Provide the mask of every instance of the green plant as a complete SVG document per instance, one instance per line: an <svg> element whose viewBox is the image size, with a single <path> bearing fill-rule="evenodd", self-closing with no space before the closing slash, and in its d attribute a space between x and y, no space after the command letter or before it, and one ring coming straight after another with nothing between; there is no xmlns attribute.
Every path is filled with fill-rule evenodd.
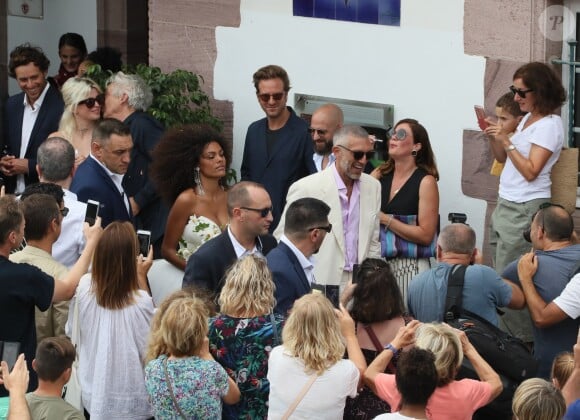
<svg viewBox="0 0 580 420"><path fill-rule="evenodd" d="M136 74L143 78L151 89L154 97L153 102L147 111L167 128L183 124L206 123L221 131L224 123L212 114L207 94L201 88L199 83L204 81L200 76L185 70L177 69L170 73L163 73L159 67L151 67L145 64L139 64L135 66L124 66L123 71L127 74ZM94 80L104 89L111 72L103 70L99 65L93 65L88 69L86 76Z"/></svg>

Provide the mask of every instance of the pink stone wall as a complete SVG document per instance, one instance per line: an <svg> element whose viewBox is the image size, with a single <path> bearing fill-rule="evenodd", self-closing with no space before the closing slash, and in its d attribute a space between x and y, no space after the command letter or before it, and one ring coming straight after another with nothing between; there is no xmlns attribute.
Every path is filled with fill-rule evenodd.
<svg viewBox="0 0 580 420"><path fill-rule="evenodd" d="M224 121L224 134L227 140L232 142L233 111L232 104L226 101L214 101L213 96L213 72L217 54L215 36L215 26L230 26L237 27L240 23L240 0L149 0L149 61L151 65L160 67L164 71L171 71L179 68L191 71L202 76L204 81L203 90L212 98L211 105L216 115Z"/></svg>

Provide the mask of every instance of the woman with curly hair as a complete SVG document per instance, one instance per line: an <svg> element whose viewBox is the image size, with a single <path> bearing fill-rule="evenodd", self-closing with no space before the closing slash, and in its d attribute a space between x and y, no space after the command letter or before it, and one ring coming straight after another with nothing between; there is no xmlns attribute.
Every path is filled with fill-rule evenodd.
<svg viewBox="0 0 580 420"><path fill-rule="evenodd" d="M342 305L340 310L335 310L329 300L323 294L308 294L295 301L283 331L283 345L275 348L270 355L268 378L271 384L268 417L277 419L288 417L306 419L316 418L335 419L342 418L347 396L354 397L366 366L365 360L357 341L353 320ZM342 359L346 348L348 359Z"/></svg>
<svg viewBox="0 0 580 420"><path fill-rule="evenodd" d="M404 306L400 290L388 263L383 260L367 258L360 264L355 284L349 284L341 297L344 307L352 298L352 307L350 313L355 322L357 338L367 364L371 363L383 350L384 346L392 341L401 327L405 326ZM372 419L376 416L390 411L389 405L374 394L366 385L358 394L356 398L347 398L345 410L345 419ZM395 364L386 370L393 374Z"/></svg>
<svg viewBox="0 0 580 420"><path fill-rule="evenodd" d="M221 419L222 409L222 401L227 404L237 403L240 393L237 386L220 365L215 362L209 351L207 335L208 329L208 310L202 299L196 297L190 292L182 290L173 294L165 300L153 319L150 341L145 370L146 386L157 419L190 418Z"/></svg>
<svg viewBox="0 0 580 420"><path fill-rule="evenodd" d="M159 193L171 207L167 221L166 229L161 249L163 257L175 267L184 270L189 256L206 241L219 234L225 227L228 222L226 180L226 176L230 161L230 152L222 136L208 125L188 125L167 131L153 152L153 161L151 167L151 175Z"/></svg>
<svg viewBox="0 0 580 420"><path fill-rule="evenodd" d="M272 312L275 304L273 280L265 259L251 255L238 260L227 273L224 286L219 296L220 314L210 320L209 334L210 352L236 382L241 392L241 398L238 404L224 407L223 419L263 419L267 417L268 411L267 405L269 390L269 382L267 378L268 357L273 347L281 343L280 337L283 324L283 317Z"/></svg>
<svg viewBox="0 0 580 420"><path fill-rule="evenodd" d="M58 131L49 135L49 137L60 137L65 139L71 143L75 149L75 166L79 165L90 155L93 130L96 124L101 118L101 113L104 102L104 96L98 84L89 78L79 77L74 77L68 79L61 88L61 92L64 103L64 110L59 125Z"/></svg>

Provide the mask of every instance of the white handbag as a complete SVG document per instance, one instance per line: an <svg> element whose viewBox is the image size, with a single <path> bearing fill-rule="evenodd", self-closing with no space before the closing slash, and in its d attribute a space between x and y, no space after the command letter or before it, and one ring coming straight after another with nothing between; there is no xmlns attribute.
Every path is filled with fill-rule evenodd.
<svg viewBox="0 0 580 420"><path fill-rule="evenodd" d="M83 413L84 409L82 402L81 385L78 376L78 370L79 346L80 330L78 308L78 296L75 300L73 311L73 321L71 342L75 346L76 352L75 360L73 361L71 375L63 390L63 399Z"/></svg>

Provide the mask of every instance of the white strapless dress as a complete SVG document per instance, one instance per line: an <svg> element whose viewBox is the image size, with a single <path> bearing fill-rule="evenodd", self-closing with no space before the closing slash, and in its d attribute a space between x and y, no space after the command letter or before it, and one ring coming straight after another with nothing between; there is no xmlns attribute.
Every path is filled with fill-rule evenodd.
<svg viewBox="0 0 580 420"><path fill-rule="evenodd" d="M173 265L164 259L158 259L154 261L148 275L149 283L155 305L158 306L161 301L170 294L182 288L183 271ZM178 255L186 260L204 243L221 233L220 227L212 220L203 216L191 215L179 242L179 246Z"/></svg>
<svg viewBox="0 0 580 420"><path fill-rule="evenodd" d="M212 220L204 216L191 215L185 227L181 238L179 242L179 246L178 255L187 261L190 256L203 244L214 237L218 235L222 232L219 226Z"/></svg>

